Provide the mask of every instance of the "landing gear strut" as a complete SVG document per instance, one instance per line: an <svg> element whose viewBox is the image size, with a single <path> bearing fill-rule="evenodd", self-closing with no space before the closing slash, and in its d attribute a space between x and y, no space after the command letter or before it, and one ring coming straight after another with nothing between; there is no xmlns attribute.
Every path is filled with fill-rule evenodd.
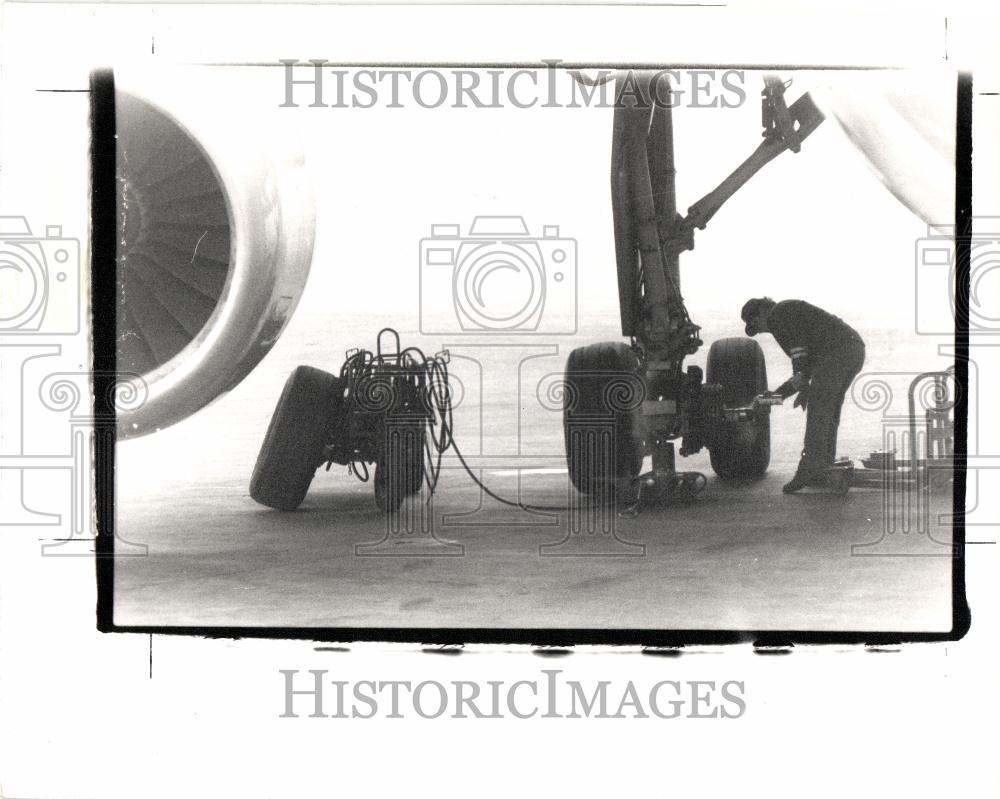
<svg viewBox="0 0 1000 799"><path fill-rule="evenodd" d="M703 229L725 201L768 162L788 148L798 153L803 141L824 119L807 94L786 107L783 82L768 76L762 100L763 141L729 177L681 216L677 210L671 107L657 102L652 73L630 73L618 76L615 97L629 96L634 102L616 107L613 126L611 184L622 335L631 343L605 343L573 351L567 365L567 388L586 387L580 410L564 413L567 459L572 483L582 492L592 494L597 485L612 486L603 496L631 499L632 510L649 501L692 500L708 482L701 473L676 471L674 440L682 438L681 455L690 455L708 446L713 469L722 479L753 480L764 475L770 458L770 407L753 400L768 389L760 345L749 339L726 339L712 344L706 382L697 366L683 370L683 360L701 347L700 327L690 319L680 289L679 254L694 247L694 229ZM636 406L624 412L603 395L611 379L585 378L579 373L594 365L631 378L638 386ZM604 424L609 433L603 438L572 433L589 416L592 426ZM643 455L652 455L652 470L637 477ZM600 359L596 352L617 353L614 363Z"/></svg>

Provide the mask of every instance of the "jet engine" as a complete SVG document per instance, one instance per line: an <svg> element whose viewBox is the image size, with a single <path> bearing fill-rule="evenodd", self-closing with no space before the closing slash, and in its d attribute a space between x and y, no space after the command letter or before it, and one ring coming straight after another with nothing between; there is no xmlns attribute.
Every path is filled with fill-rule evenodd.
<svg viewBox="0 0 1000 799"><path fill-rule="evenodd" d="M264 114L252 115L229 95L210 92L193 80L136 80L137 89L113 75L110 90L114 105L117 241L116 370L135 401L117 407L117 426L119 438L140 436L183 420L238 384L262 359L277 340L300 298L309 271L314 237L314 201L302 153L292 137L269 123ZM93 136L110 134L94 127Z"/></svg>

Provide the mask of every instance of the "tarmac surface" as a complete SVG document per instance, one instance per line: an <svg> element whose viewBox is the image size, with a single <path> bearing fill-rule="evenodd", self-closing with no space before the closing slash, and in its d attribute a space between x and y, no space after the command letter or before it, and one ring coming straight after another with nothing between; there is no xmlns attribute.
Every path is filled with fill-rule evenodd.
<svg viewBox="0 0 1000 799"><path fill-rule="evenodd" d="M115 569L115 621L118 625L276 627L497 627L857 631L945 631L951 628L951 490L933 493L923 508L904 490L853 489L845 496L811 490L784 496L780 487L792 474L802 439L804 415L790 407L776 408L772 417L772 463L764 480L745 485L726 484L712 474L706 451L678 461L678 468L706 473L708 484L695 503L594 518L571 511L531 513L486 497L449 453L431 506L413 502L401 528L394 529L376 509L371 488L340 468L318 473L303 507L289 514L262 508L248 496L248 483L261 438L285 378L295 363L309 363L336 371L341 359L318 335L294 335L228 396L183 423L145 438L118 445L118 554ZM568 349L564 341L556 348L495 347L452 360L460 395L455 436L474 469L494 492L524 503L558 507L578 504L565 472L560 414L547 395L544 382L560 372ZM840 450L857 454L878 448L877 422L858 408L845 407ZM786 364L766 346L772 385L783 379Z"/></svg>

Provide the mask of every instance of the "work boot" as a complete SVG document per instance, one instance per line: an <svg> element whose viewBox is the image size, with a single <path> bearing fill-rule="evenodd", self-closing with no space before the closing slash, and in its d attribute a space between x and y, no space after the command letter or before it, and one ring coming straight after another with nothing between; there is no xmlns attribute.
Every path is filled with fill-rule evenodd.
<svg viewBox="0 0 1000 799"><path fill-rule="evenodd" d="M799 468L791 480L783 486L783 492L787 494L796 492L808 485L815 484L822 475L822 471L818 470L807 470Z"/></svg>

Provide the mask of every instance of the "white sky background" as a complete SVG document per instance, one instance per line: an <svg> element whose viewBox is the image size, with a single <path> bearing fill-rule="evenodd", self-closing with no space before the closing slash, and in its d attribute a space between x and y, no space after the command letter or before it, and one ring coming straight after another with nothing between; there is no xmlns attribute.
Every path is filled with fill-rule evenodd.
<svg viewBox="0 0 1000 799"><path fill-rule="evenodd" d="M522 214L533 233L550 224L578 242L580 316L617 314L609 181L611 108L419 109L276 108L284 98L283 69L275 67L211 69L173 86L209 125L236 121L233 135L253 135L266 115L301 138L316 188L317 232L311 280L299 309L303 313L357 309L376 291L384 307L415 314L419 242L436 222L458 222L465 228L476 214ZM857 324L909 330L913 327L914 245L927 227L890 195L831 120L826 122L805 142L801 154L784 153L752 179L696 237L696 250L681 255L682 289L696 322L700 314L731 315L738 332L738 310L746 298L762 294L811 300ZM225 10L202 9L198 27L187 24L182 7L122 7L112 26L93 24L107 12L78 7L61 11L66 27L6 38L7 85L83 85L88 67L116 62L121 79L171 62L330 57L356 61L406 58L427 62L427 52L441 52L447 61L573 57L589 48L597 61L609 54L600 31L608 8L581 9L575 18L593 21L547 40L536 34L524 8L509 13L491 39L505 46L475 49L461 42L430 49L445 34L429 25L426 40L415 46L404 34L412 9L394 9L395 25L365 49L360 39L335 35L342 27L309 25L307 12L253 7L257 23L213 38L210 19L225 19ZM760 141L760 73L748 71L743 84L747 101L739 108L676 108L674 116L679 211L683 212L742 161ZM742 36L739 23L714 29L711 50L746 57L746 40L780 39L803 63L822 60L822 53L785 39L749 17ZM50 97L32 98L38 124L6 132L9 151L63 128L62 107ZM828 37L849 36L857 63L878 63L885 51L866 27L825 19ZM47 166L8 160L5 179L20 187L16 210L54 206L45 180L35 181L39 196L25 196L20 178ZM628 25L636 61L663 61L666 51L650 27ZM836 73L792 73L791 101L816 80L836 81ZM668 52L688 61L704 49L679 32ZM30 19L35 10L6 5L6 20ZM79 214L79 198L62 198L65 219ZM914 33L934 29L934 18L913 18ZM389 12L355 8L340 11L349 18ZM72 27L88 27L94 38L66 36ZM571 77L559 74L562 96L570 91ZM305 106L311 88L302 85L296 95ZM566 9L548 9L553 19L563 19ZM680 9L678 19L689 19L691 10ZM472 9L452 9L460 18Z"/></svg>
<svg viewBox="0 0 1000 799"><path fill-rule="evenodd" d="M411 100L403 109L388 109L388 86L374 109L310 108L312 87L295 86L296 108L275 108L285 97L283 68L212 68L193 83L206 99L206 112L244 114L253 120L270 111L278 125L300 137L315 184L317 229L312 275L300 311L362 310L377 292L380 307L414 311L418 278L418 244L434 223L461 223L464 232L476 214L522 214L532 233L540 234L543 225L559 225L561 235L577 239L581 322L591 313L616 313L616 287L609 183L612 110L608 108L421 108ZM827 121L805 142L801 154L782 154L739 191L696 238L695 251L682 254L682 289L692 313L730 313L736 323L743 300L761 294L808 299L860 324L913 328L914 245L927 227L889 193L832 121ZM685 104L673 111L679 207L681 213L730 173L759 144L761 72L746 71L743 85L747 100L738 108L695 108ZM814 81L837 82L836 74L786 73L794 80L788 94L790 103ZM562 71L558 77L559 96L569 101L572 78ZM326 79L324 99L331 104L336 94L332 78ZM716 84L712 96L734 97ZM311 76L311 70L298 70L299 80Z"/></svg>

